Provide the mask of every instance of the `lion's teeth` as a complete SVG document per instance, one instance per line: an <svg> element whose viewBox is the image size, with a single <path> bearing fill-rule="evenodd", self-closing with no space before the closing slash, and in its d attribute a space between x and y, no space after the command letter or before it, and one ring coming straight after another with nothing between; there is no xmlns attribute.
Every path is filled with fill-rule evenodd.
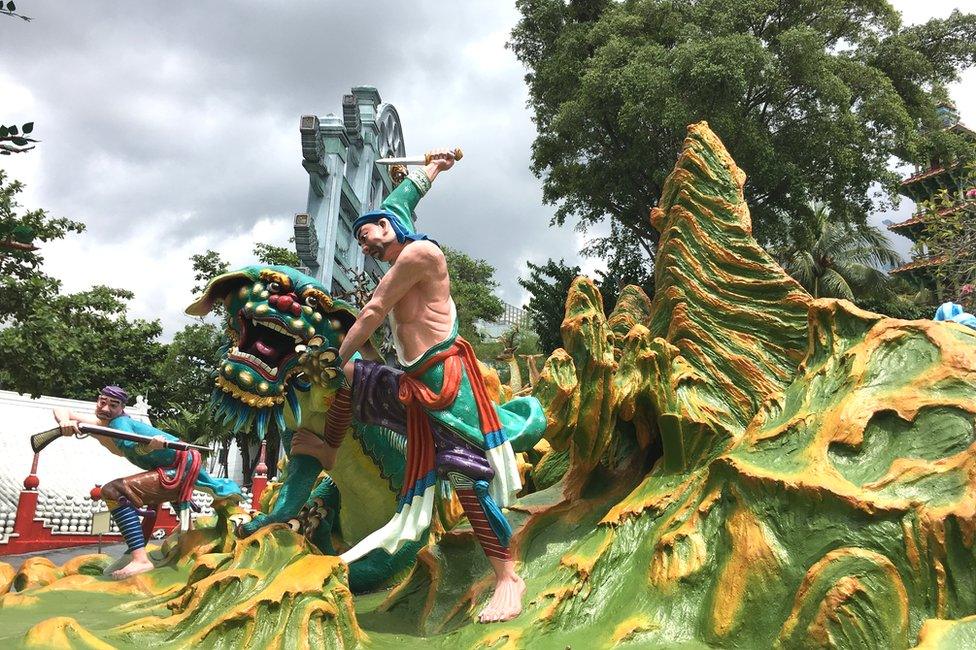
<svg viewBox="0 0 976 650"><path fill-rule="evenodd" d="M292 338L296 343L300 343L304 341L304 337L300 334L297 334L291 331L286 327L275 321L268 320L266 321L259 321L260 325L267 328L286 335Z"/></svg>
<svg viewBox="0 0 976 650"><path fill-rule="evenodd" d="M263 369L267 371L271 376L275 376L277 372L277 368L272 368L262 360L254 355L248 353L237 351L235 351L228 356L237 359L248 360L258 365Z"/></svg>

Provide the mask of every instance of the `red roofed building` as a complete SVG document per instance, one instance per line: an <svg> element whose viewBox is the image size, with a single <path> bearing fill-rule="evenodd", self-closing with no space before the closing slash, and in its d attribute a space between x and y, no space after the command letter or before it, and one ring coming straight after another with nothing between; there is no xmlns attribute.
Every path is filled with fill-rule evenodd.
<svg viewBox="0 0 976 650"><path fill-rule="evenodd" d="M964 211L972 218L976 218L976 188L973 184L971 170L972 160L957 160L952 162L932 161L927 168L917 168L916 172L902 181L899 192L916 203L918 209L909 219L888 226L889 230L918 243L924 234L925 224L934 219L944 218ZM956 287L941 287L934 271L946 259L934 256L921 245L911 261L891 271L892 274L900 274L920 282L931 289L941 299L951 297ZM976 132L961 124L958 111L952 103L944 103L938 107L945 128L976 143ZM933 201L943 190L947 193L950 204L933 213L930 206Z"/></svg>

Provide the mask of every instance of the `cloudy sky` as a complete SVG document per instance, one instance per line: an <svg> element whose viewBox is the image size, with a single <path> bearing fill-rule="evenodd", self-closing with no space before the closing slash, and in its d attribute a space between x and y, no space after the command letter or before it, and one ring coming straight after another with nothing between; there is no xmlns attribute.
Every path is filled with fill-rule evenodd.
<svg viewBox="0 0 976 650"><path fill-rule="evenodd" d="M341 113L341 96L357 85L372 85L400 111L408 153L441 146L462 146L466 158L441 179L420 207L421 226L442 242L489 261L498 269L501 298L518 305L526 299L517 282L526 262L562 257L591 271L596 263L577 256L583 238L570 227L549 229L552 208L541 203L541 183L528 170L534 128L525 104L524 70L504 45L518 17L513 3L494 0L451 2L256 1L176 3L61 2L18 0L18 10L35 18L30 24L0 15L0 114L5 123L33 121L42 144L28 154L0 157L7 174L28 184L20 203L87 223L87 232L44 247L47 271L61 278L69 291L101 283L134 290L133 315L162 320L167 339L189 319L183 316L193 282L188 256L212 247L235 266L250 263L255 240L287 245L294 213L305 211L308 177L302 168L298 124L301 114ZM964 0L894 0L909 22L923 21L975 3ZM976 125L976 75L971 70L952 91L965 122ZM912 209L905 202L897 214L877 215L875 220L904 218Z"/></svg>

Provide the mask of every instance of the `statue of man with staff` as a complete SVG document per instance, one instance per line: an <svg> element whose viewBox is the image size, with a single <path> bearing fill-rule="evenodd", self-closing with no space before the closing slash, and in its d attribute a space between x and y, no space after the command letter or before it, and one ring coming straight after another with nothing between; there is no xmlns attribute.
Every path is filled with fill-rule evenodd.
<svg viewBox="0 0 976 650"><path fill-rule="evenodd" d="M106 386L100 391L94 414L78 413L62 408L54 408L54 415L64 436L82 435L79 423L93 424L142 437L144 440L126 440L93 433L93 437L113 454L124 457L145 472L113 480L102 487L102 497L109 506L111 516L122 534L132 561L112 574L115 579L123 579L154 569L146 551L146 541L136 509L148 504L174 503L180 513L181 527L185 530L189 522L190 500L194 489L206 490L217 499L242 499L241 490L233 480L213 478L202 466L200 452L194 449L178 450L167 448L167 444L179 442L177 437L144 423L134 420L124 413L129 395L119 386Z"/></svg>

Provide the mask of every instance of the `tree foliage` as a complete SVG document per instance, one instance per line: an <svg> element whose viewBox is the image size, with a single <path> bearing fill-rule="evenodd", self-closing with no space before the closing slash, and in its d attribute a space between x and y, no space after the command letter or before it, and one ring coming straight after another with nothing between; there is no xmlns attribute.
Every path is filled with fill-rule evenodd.
<svg viewBox="0 0 976 650"><path fill-rule="evenodd" d="M843 298L854 301L878 299L889 293L889 277L877 267L892 267L900 264L901 260L882 231L870 225L852 226L833 220L829 210L825 205L816 204L806 211L806 219L797 230L797 239L792 245L774 253L783 267L815 298L824 297Z"/></svg>
<svg viewBox="0 0 976 650"><path fill-rule="evenodd" d="M212 313L216 318L202 317L177 332L167 348L167 354L161 364L160 379L160 399L153 405L157 413L179 429L197 429L202 416L206 411L214 380L213 373L218 364L220 347L224 343L223 326L223 304L219 301L213 305ZM194 296L202 294L210 280L229 271L229 265L218 252L209 249L202 253L191 255L190 260L194 273ZM197 432L204 439L212 440L230 436L229 431L216 427L210 432Z"/></svg>
<svg viewBox="0 0 976 650"><path fill-rule="evenodd" d="M130 393L146 395L151 401L156 389L156 367L164 355L164 346L158 341L162 329L158 321L128 320L125 302L133 297L132 292L99 285L79 293L64 295L56 292L57 284L44 294L31 296L32 310L0 331L0 384L6 389L36 395L44 394L79 399L92 399L98 388L107 384L123 385Z"/></svg>
<svg viewBox="0 0 976 650"><path fill-rule="evenodd" d="M658 237L647 218L678 152L688 124L707 119L749 176L746 190L757 238L764 243L784 241L793 215L802 215L810 202L824 203L837 221L862 225L873 206L872 185L881 182L884 196L894 201L897 176L887 168L891 156L914 161L957 155L969 146L956 134L938 129L936 103L946 97L944 88L976 59L976 17L956 11L950 17L904 28L899 14L885 0L826 0L795 2L764 0L678 2L674 0L518 0L521 17L508 44L528 70L529 102L537 128L532 155L532 170L543 179L544 201L558 206L553 222L561 225L572 216L583 230L610 217L651 257Z"/></svg>
<svg viewBox="0 0 976 650"><path fill-rule="evenodd" d="M265 243L256 243L252 252L261 264L288 266L288 267L297 268L303 265L297 253L293 248L282 247Z"/></svg>
<svg viewBox="0 0 976 650"><path fill-rule="evenodd" d="M162 357L164 346L158 341L161 331L159 321L128 320L126 302L133 297L129 291L102 286L71 294L62 294L60 282L42 272L43 259L32 246L24 247L0 247L0 367L0 387L34 395L45 394L90 400L99 386L111 383L127 385L130 392L148 395L155 389L155 366ZM0 170L0 233L13 239L48 242L62 238L70 232L83 232L84 224L62 218L51 218L41 209L21 213L16 197L24 188L18 181L7 182L5 174Z"/></svg>
<svg viewBox="0 0 976 650"><path fill-rule="evenodd" d="M214 278L229 271L229 263L224 260L217 251L209 249L202 253L191 255L190 259L194 275L195 284L192 288L193 295L198 295L203 294L208 283Z"/></svg>
<svg viewBox="0 0 976 650"><path fill-rule="evenodd" d="M16 196L24 190L24 185L16 180L8 181L6 173L0 168L0 276L3 280L12 279L23 280L40 275L39 267L44 262L34 243L50 241L63 238L69 232L81 233L84 229L84 224L64 218L52 218L42 209L23 212Z"/></svg>
<svg viewBox="0 0 976 650"><path fill-rule="evenodd" d="M31 136L34 126L34 122L28 122L19 127L16 125L0 125L0 155L10 155L14 153L19 153L31 150L35 147L35 143L40 142Z"/></svg>
<svg viewBox="0 0 976 650"><path fill-rule="evenodd" d="M638 285L650 298L654 295L653 261L648 255L619 224L613 223L609 237L599 238L582 251L584 255L595 257L606 261L607 269L597 271L595 281L601 292L605 313L608 317L615 307L621 290L628 285Z"/></svg>
<svg viewBox="0 0 976 650"><path fill-rule="evenodd" d="M504 304L492 291L499 285L494 279L495 268L484 260L472 258L465 253L443 246L451 282L451 293L457 309L458 329L462 336L473 343L477 343L480 339L476 332L475 321L493 322L504 314Z"/></svg>
<svg viewBox="0 0 976 650"><path fill-rule="evenodd" d="M558 262L551 259L539 266L528 261L528 277L519 278L519 284L529 292L530 298L526 308L530 315L534 330L538 337L537 347L548 357L555 349L562 346L561 324L565 316L565 306L570 286L575 278L582 274L579 266L567 266L562 258ZM610 257L606 270L598 270L594 279L601 293L605 315L609 316L615 307L621 290L627 285L637 285L651 298L654 292L653 268L645 253L631 242L614 242L612 235L600 244L605 249L589 252L595 256Z"/></svg>
<svg viewBox="0 0 976 650"><path fill-rule="evenodd" d="M219 358L218 353L224 339L220 327L204 322L198 322L187 325L176 333L173 339L166 347L165 355L159 363L158 373L160 384L152 404L155 417L178 418L181 413L199 413L206 408L213 384L213 373Z"/></svg>
<svg viewBox="0 0 976 650"><path fill-rule="evenodd" d="M0 155L10 155L14 153L21 153L33 149L37 140L31 136L34 126L34 122L26 122L19 127L15 124L4 125L0 123ZM17 7L13 1L0 2L0 14L21 19L28 22L33 19L17 12Z"/></svg>
<svg viewBox="0 0 976 650"><path fill-rule="evenodd" d="M8 0L6 3L0 2L0 15L6 15L12 17L19 18L25 22L29 22L33 19L28 16L18 13L16 5L12 0Z"/></svg>
<svg viewBox="0 0 976 650"><path fill-rule="evenodd" d="M526 308L530 315L534 329L538 337L538 346L547 357L557 348L562 346L561 325L565 315L565 304L572 281L580 274L580 266L567 266L561 258L558 262L550 259L543 265L538 265L528 262L528 277L519 279L519 284L530 293L530 299Z"/></svg>
<svg viewBox="0 0 976 650"><path fill-rule="evenodd" d="M936 308L934 295L923 283L900 277L893 277L890 283L890 292L885 295L861 300L857 303L866 310L906 320L931 319Z"/></svg>

